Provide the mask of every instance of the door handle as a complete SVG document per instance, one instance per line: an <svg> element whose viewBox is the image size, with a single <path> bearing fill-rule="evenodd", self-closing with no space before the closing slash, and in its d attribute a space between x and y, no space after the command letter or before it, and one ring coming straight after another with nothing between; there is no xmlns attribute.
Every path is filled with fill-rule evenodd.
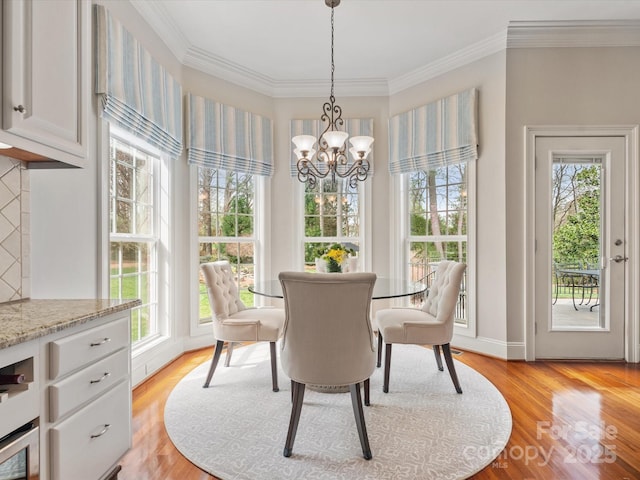
<svg viewBox="0 0 640 480"><path fill-rule="evenodd" d="M628 257L624 257L621 255L617 255L614 257L609 258L609 261L613 261L617 263L626 262L628 259Z"/></svg>

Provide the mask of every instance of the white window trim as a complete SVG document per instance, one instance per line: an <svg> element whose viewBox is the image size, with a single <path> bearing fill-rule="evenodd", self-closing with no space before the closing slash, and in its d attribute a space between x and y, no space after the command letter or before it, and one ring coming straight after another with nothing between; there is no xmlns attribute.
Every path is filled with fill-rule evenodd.
<svg viewBox="0 0 640 480"><path fill-rule="evenodd" d="M158 334L136 344L132 351L132 359L162 346L173 336L176 329L172 322L173 314L173 305L171 292L174 276L169 260L163 252L170 252L174 241L171 225L173 210L171 199L171 183L173 167L168 155L149 145L127 132L103 120L99 120L98 148L101 168L98 169L100 219L99 224L99 241L98 250L100 257L98 268L98 290L103 298L110 298L110 197L110 139L112 135L133 146L158 157L160 161L156 168L156 188L158 188L158 206L155 210L157 227L160 246L157 259L157 320Z"/></svg>
<svg viewBox="0 0 640 480"><path fill-rule="evenodd" d="M358 254L359 258L359 271L372 271L371 239L372 235L372 211L371 188L372 178L359 183L358 188L361 188L359 201L360 205L360 211L359 226L360 230L359 243L360 250ZM298 181L295 177L291 180L296 183L293 190L294 199L292 212L294 220L295 244L297 245L293 257L298 270L302 270L302 266L304 263L304 244L305 240L304 231L304 207L305 184ZM324 237L317 237L318 243L323 241Z"/></svg>
<svg viewBox="0 0 640 480"><path fill-rule="evenodd" d="M191 337L200 337L214 334L211 322L200 323L199 312L199 284L198 280L199 264L199 244L200 238L198 234L198 204L196 200L198 191L197 165L189 165L189 187L190 197L189 206L190 250L189 274L190 282L190 303L192 312L189 329ZM254 250L255 266L254 277L256 282L264 281L269 278L271 267L270 255L266 254L270 248L270 194L270 178L260 175L253 175L255 189L254 206ZM264 296L254 295L255 306L261 306L268 303Z"/></svg>
<svg viewBox="0 0 640 480"><path fill-rule="evenodd" d="M412 238L408 233L408 174L391 175L391 196L390 203L392 232L390 236L390 258L392 263L391 272L393 278L404 279L408 276L408 259L409 244ZM472 160L468 163L467 190L467 288L468 296L468 317L466 325L454 324L454 334L473 338L477 337L476 304L476 270L475 266L476 260L476 216L477 194L476 178L477 162ZM407 299L395 299L393 303L401 306ZM447 237L447 239L456 239L456 236Z"/></svg>

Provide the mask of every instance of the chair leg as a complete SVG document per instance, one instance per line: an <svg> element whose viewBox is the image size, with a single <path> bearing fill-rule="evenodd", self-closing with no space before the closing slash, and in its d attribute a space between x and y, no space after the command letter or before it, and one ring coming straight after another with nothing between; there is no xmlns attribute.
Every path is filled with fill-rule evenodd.
<svg viewBox="0 0 640 480"><path fill-rule="evenodd" d="M365 380L364 381L364 402L365 406L370 406L370 380L369 378Z"/></svg>
<svg viewBox="0 0 640 480"><path fill-rule="evenodd" d="M457 393L461 394L462 392L452 357L449 343L442 345L443 352L445 359L450 375L455 387Z"/></svg>
<svg viewBox="0 0 640 480"><path fill-rule="evenodd" d="M304 396L305 384L292 381L293 389L293 402L289 426L288 432L283 454L286 457L290 457L292 453L292 449L297 431Z"/></svg>
<svg viewBox="0 0 640 480"><path fill-rule="evenodd" d="M432 347L433 349L439 371L443 371L443 366L440 351L440 346L438 345L433 345Z"/></svg>
<svg viewBox="0 0 640 480"><path fill-rule="evenodd" d="M227 351L224 365L225 367L229 367L231 358L233 351L234 346L234 342L228 342L227 345Z"/></svg>
<svg viewBox="0 0 640 480"><path fill-rule="evenodd" d="M202 388L208 388L213 375L218 363L224 343L225 342L221 340L217 340L213 355L212 360L208 374L205 382Z"/></svg>
<svg viewBox="0 0 640 480"><path fill-rule="evenodd" d="M377 360L377 367L378 369L381 365L382 349L383 343L383 339L380 329L378 332L378 339Z"/></svg>
<svg viewBox="0 0 640 480"><path fill-rule="evenodd" d="M392 346L391 342L386 344L385 360L384 375L383 392L388 394L389 388L389 384L390 368L391 358Z"/></svg>
<svg viewBox="0 0 640 480"><path fill-rule="evenodd" d="M361 396L360 393L360 384L351 384L350 389L353 408L358 432L363 452L363 455L366 460L370 460L372 456L367 433Z"/></svg>
<svg viewBox="0 0 640 480"><path fill-rule="evenodd" d="M272 386L273 392L279 392L278 382L277 369L276 346L276 342L270 342L271 369L272 371Z"/></svg>

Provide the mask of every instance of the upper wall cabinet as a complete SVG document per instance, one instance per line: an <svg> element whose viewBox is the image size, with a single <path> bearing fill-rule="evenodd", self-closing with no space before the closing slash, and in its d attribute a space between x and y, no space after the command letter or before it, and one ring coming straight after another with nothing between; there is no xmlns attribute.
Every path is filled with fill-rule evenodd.
<svg viewBox="0 0 640 480"><path fill-rule="evenodd" d="M0 141L16 148L0 151L0 155L6 155L30 161L29 167L48 166L85 166L87 152L87 135L90 46L90 2L86 0L51 0L43 1L21 0L2 0L2 129L0 133Z"/></svg>

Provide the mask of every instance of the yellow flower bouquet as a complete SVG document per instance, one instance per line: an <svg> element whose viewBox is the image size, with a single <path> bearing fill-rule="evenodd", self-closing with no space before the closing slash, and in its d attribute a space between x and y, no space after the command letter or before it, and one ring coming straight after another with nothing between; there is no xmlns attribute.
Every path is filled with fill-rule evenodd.
<svg viewBox="0 0 640 480"><path fill-rule="evenodd" d="M342 272L342 263L347 257L349 253L347 249L343 246L339 244L333 244L329 249L322 257L327 263L327 271L336 273Z"/></svg>

